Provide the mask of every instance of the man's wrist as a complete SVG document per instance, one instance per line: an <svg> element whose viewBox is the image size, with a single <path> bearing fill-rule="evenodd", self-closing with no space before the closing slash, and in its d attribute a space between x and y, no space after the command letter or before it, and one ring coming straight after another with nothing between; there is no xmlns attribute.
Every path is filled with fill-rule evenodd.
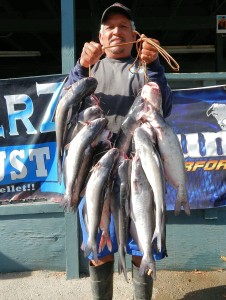
<svg viewBox="0 0 226 300"><path fill-rule="evenodd" d="M89 68L89 65L87 64L80 58L78 61L79 64L82 68L87 69Z"/></svg>
<svg viewBox="0 0 226 300"><path fill-rule="evenodd" d="M78 59L76 66L77 71L79 75L79 76L86 77L89 75L89 69L81 65L80 59Z"/></svg>

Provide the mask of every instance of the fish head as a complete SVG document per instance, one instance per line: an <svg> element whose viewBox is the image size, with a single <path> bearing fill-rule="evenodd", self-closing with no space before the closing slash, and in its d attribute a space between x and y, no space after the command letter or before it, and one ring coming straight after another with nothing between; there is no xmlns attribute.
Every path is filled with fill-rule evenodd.
<svg viewBox="0 0 226 300"><path fill-rule="evenodd" d="M145 100L146 101L152 104L156 109L160 110L162 105L162 98L160 89L157 83L153 82L149 82L143 86L141 93L141 95Z"/></svg>
<svg viewBox="0 0 226 300"><path fill-rule="evenodd" d="M97 80L93 77L85 77L87 78L82 78L82 79L72 84L71 87L72 92L76 94L77 97L81 97L83 98L88 96L94 93L95 90L98 84Z"/></svg>

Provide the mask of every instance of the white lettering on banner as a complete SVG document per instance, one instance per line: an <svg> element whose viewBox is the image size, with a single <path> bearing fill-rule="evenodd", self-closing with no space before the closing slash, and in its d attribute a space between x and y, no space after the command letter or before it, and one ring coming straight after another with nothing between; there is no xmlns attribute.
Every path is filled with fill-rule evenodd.
<svg viewBox="0 0 226 300"><path fill-rule="evenodd" d="M28 134L35 134L38 132L37 131L33 126L29 119L30 116L32 116L34 110L33 109L33 104L32 100L29 96L24 94L19 94L21 95L7 95L3 97L6 99L7 110L8 112L8 117L10 130L9 134L12 136L16 135L20 135L19 134L17 130L17 126L16 122L17 120L21 120L25 126ZM19 104L24 104L26 109L22 110L16 110L14 106Z"/></svg>
<svg viewBox="0 0 226 300"><path fill-rule="evenodd" d="M11 179L11 180L24 179L28 174L28 170L29 172L28 166L26 166L26 161L34 162L35 164L35 173L37 178L41 177L45 177L49 174L48 173L46 166L46 160L50 160L50 151L49 147L44 147L40 148L30 149L28 151L28 159L27 156L27 151L23 150L24 149L18 150L12 150L9 155L8 163L7 168L13 167L15 170L9 172ZM5 177L5 167L7 154L6 151L0 151L0 181L3 181Z"/></svg>
<svg viewBox="0 0 226 300"><path fill-rule="evenodd" d="M190 157L201 157L201 155L199 145L199 138L198 133L194 133L190 134L184 134L186 138L186 141L187 153L184 154L184 156L185 158Z"/></svg>
<svg viewBox="0 0 226 300"><path fill-rule="evenodd" d="M36 162L37 169L36 170L36 176L39 177L44 177L48 175L47 170L45 166L45 159L50 160L50 154L49 149L48 147L44 147L42 148L30 149L29 152L29 157L30 161L31 161L35 160Z"/></svg>
<svg viewBox="0 0 226 300"><path fill-rule="evenodd" d="M226 156L226 131L221 131L217 132L202 132L204 145L205 147L205 154L202 154L201 152L199 140L200 138L198 133L186 134L182 134L185 135L187 152L185 153L184 154L184 158L189 158L187 157L193 158L212 157L216 156L218 157L222 156ZM182 137L181 139L181 135L177 135L180 142L181 144ZM219 139L220 143L221 144L217 146L217 139ZM218 153L218 147L220 147L221 153Z"/></svg>
<svg viewBox="0 0 226 300"><path fill-rule="evenodd" d="M34 111L33 101L29 96L25 94L11 95L5 95L7 109L8 115L9 129L10 127L9 134L12 136L20 135L17 128L17 121L20 120L24 125L26 129L27 134L37 134L38 129L42 133L51 132L55 131L55 123L53 120L56 107L61 90L64 82L59 82L57 83L52 83L40 84L36 83L37 95L39 96L43 94L52 94L51 99L45 112L43 112L43 116L42 121L39 128L35 128L31 122L29 118L33 115ZM4 125L0 125L0 137L5 137ZM16 109L16 105L24 105L24 109Z"/></svg>
<svg viewBox="0 0 226 300"><path fill-rule="evenodd" d="M12 193L24 191L23 192L34 190L32 191L35 191L35 184L33 184L27 183L29 184L24 184L21 186L8 185L8 186L0 188L0 193Z"/></svg>
<svg viewBox="0 0 226 300"><path fill-rule="evenodd" d="M59 83L55 83L41 84L36 83L37 94L38 96L42 94L50 94L52 93L53 95L45 112L43 117L41 126L40 127L40 132L42 133L55 131L55 123L53 120L56 107L58 100L63 84L63 82Z"/></svg>
<svg viewBox="0 0 226 300"><path fill-rule="evenodd" d="M23 158L21 159L25 158L25 151L23 150L14 150L10 153L10 157L9 160L11 164L18 172L12 171L10 172L11 176L12 181L13 180L25 178L27 174L27 168L22 161L18 159L18 157Z"/></svg>
<svg viewBox="0 0 226 300"><path fill-rule="evenodd" d="M6 153L5 151L1 151L0 154L0 166L2 166L0 169L0 180L1 182L4 178L5 174L5 170L4 165L5 165Z"/></svg>

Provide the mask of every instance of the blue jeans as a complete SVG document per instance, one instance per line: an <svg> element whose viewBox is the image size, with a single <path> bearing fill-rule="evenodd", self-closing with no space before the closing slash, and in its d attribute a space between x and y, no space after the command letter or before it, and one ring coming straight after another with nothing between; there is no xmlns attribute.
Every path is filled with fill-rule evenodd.
<svg viewBox="0 0 226 300"><path fill-rule="evenodd" d="M117 241L114 224L114 220L112 215L111 214L111 219L109 229L112 245L112 249L111 251L105 246L102 251L98 254L98 258L102 258L105 256L116 253L118 250L118 246ZM82 213L85 202L85 198L84 196L79 205L79 214L80 222L83 238L83 245L85 249L86 243L87 245L88 236L85 224L83 217L83 213ZM129 236L128 235L127 250L127 254L132 255L139 256L143 256L134 240ZM154 252L153 255L155 260L159 260L164 258L167 254L164 252ZM97 239L97 248L98 248L102 233L102 232L99 228ZM93 260L93 256L92 253L91 253L88 258Z"/></svg>

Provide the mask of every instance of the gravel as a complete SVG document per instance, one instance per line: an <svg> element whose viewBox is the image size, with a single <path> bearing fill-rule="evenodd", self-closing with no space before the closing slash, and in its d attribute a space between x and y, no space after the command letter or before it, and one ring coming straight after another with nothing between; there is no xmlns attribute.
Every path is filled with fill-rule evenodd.
<svg viewBox="0 0 226 300"><path fill-rule="evenodd" d="M92 300L89 278L87 275L83 275L78 279L67 280L65 272L39 271L34 271L30 272L25 272L0 274L0 300L76 300ZM159 300L177 300L181 299L212 300L216 300L221 299L226 300L226 269L211 271L200 271L184 272L159 270L157 273L157 278L154 284L153 295L152 299ZM128 272L129 284L125 281L124 276L117 273L114 274L114 300L133 300L132 291L132 285L131 272Z"/></svg>

